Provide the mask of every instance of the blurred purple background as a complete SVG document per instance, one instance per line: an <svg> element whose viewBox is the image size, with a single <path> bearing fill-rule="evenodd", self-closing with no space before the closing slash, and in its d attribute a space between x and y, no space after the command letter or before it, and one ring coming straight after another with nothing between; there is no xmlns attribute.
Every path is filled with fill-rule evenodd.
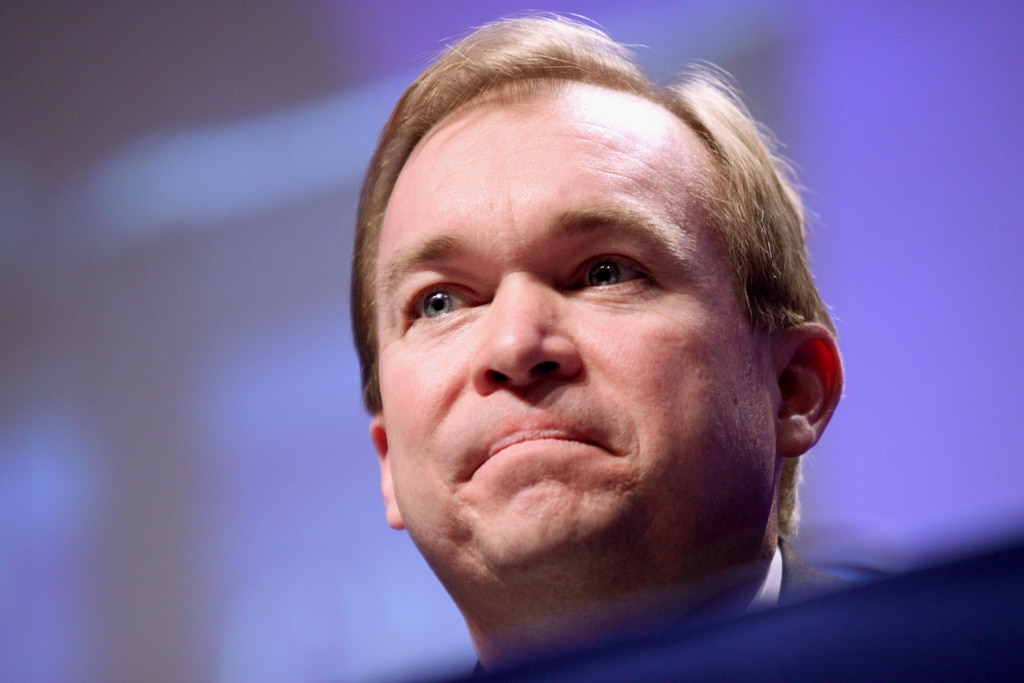
<svg viewBox="0 0 1024 683"><path fill-rule="evenodd" d="M450 36L529 5L497 1L223 3L5 2L0 18L0 681L362 681L457 669L474 659L460 618L407 539L384 523L348 327L348 260L357 189L376 135L399 91ZM807 462L801 547L813 560L902 566L983 545L1023 529L1024 339L1024 6L1019 2L674 2L561 2L545 9L584 14L638 50L649 70L663 79L696 57L732 70L758 116L776 132L800 170L814 218L814 265L825 299L834 307L847 368L847 393L830 430Z"/></svg>

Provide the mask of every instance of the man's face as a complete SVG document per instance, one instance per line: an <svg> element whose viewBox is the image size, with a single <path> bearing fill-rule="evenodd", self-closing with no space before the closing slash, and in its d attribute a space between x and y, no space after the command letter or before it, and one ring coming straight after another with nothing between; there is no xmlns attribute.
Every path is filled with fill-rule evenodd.
<svg viewBox="0 0 1024 683"><path fill-rule="evenodd" d="M778 388L768 339L751 328L737 301L729 270L708 226L702 193L715 171L694 133L663 108L635 96L580 84L518 104L472 104L443 121L416 148L400 174L384 218L377 268L382 412L372 420L371 436L381 458L383 491L390 525L405 528L454 597L475 587L549 582L555 591L568 591L567 582L619 593L661 586L770 553L774 548L775 434Z"/></svg>

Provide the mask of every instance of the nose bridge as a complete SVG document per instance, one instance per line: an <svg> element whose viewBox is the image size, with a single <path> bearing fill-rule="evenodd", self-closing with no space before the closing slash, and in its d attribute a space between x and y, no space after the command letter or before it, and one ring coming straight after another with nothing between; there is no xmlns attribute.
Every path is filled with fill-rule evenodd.
<svg viewBox="0 0 1024 683"><path fill-rule="evenodd" d="M526 273L512 273L503 278L488 309L480 341L474 373L475 379L481 387L494 387L502 385L526 385L544 378L568 377L577 373L580 365L574 344L566 333L561 311L562 303L559 293L550 286Z"/></svg>
<svg viewBox="0 0 1024 683"><path fill-rule="evenodd" d="M526 273L512 273L505 277L496 291L488 313L488 331L490 338L485 343L514 354L525 354L534 346L541 343L551 331L554 323L552 291L545 285Z"/></svg>

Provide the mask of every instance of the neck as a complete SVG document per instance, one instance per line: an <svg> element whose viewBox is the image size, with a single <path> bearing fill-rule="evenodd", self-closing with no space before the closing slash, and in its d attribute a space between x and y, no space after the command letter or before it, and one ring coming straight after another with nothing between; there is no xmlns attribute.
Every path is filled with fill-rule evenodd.
<svg viewBox="0 0 1024 683"><path fill-rule="evenodd" d="M501 620L482 622L466 616L470 635L482 666L489 669L559 651L570 650L625 634L656 630L689 619L711 619L741 613L746 610L765 577L771 560L771 556L718 574L689 582L684 585L616 598L582 601L574 605L542 605L527 597L521 597L514 608L506 610Z"/></svg>

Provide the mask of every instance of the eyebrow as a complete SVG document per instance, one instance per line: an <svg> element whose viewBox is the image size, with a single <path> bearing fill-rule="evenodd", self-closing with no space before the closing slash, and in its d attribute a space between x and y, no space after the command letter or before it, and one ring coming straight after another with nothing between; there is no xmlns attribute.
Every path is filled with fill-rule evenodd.
<svg viewBox="0 0 1024 683"><path fill-rule="evenodd" d="M400 252L388 263L382 278L382 289L385 300L391 297L400 284L410 272L414 271L426 264L456 258L469 251L469 243L463 238L450 235L440 235L431 238L420 244Z"/></svg>
<svg viewBox="0 0 1024 683"><path fill-rule="evenodd" d="M582 210L574 210L564 213L557 219L551 232L552 236L583 236L611 229L620 234L624 234L661 252L670 254L676 262L686 262L692 251L692 235L681 226L660 219L648 211L636 207L615 205Z"/></svg>
<svg viewBox="0 0 1024 683"><path fill-rule="evenodd" d="M661 253L668 253L679 265L687 264L692 250L692 235L679 226L662 220L642 209L628 206L604 206L587 209L566 211L556 218L545 236L554 238L586 236L612 229L617 233L626 235ZM464 238L452 235L438 235L400 252L386 265L381 282L384 299L390 298L408 275L425 265L458 259L472 250L470 243Z"/></svg>

